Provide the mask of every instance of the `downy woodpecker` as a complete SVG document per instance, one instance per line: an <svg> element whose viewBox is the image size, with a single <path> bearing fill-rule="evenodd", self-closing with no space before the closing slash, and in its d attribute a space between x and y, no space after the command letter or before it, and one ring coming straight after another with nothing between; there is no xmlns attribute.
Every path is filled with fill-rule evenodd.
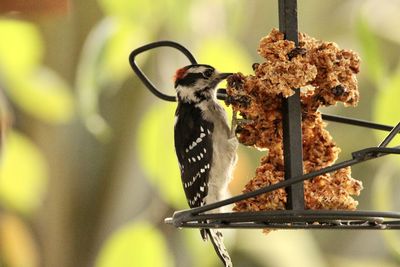
<svg viewBox="0 0 400 267"><path fill-rule="evenodd" d="M238 143L234 133L234 126L230 129L225 111L217 102L215 89L219 82L228 77L232 73L220 73L209 65L197 64L184 67L175 72L175 88L177 93L178 103L175 115L175 125L174 134L176 155L178 159L183 186L188 203L191 208L197 207L224 199L226 196L228 184L231 180L233 168L237 159L236 151ZM221 231L213 229L202 229L201 233L204 240L210 238L216 252L226 266L233 266L230 257L223 243Z"/></svg>

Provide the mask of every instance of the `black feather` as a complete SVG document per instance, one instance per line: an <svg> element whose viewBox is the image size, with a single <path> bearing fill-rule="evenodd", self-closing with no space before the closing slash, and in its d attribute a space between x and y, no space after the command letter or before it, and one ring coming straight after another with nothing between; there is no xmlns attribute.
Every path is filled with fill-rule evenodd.
<svg viewBox="0 0 400 267"><path fill-rule="evenodd" d="M201 115L201 110L193 105L179 102L176 112L177 120L175 126L175 148L181 172L181 178L187 200L191 208L200 206L204 204L204 199L207 195L208 191L208 183L213 151L212 148L212 141L213 123L203 119Z"/></svg>

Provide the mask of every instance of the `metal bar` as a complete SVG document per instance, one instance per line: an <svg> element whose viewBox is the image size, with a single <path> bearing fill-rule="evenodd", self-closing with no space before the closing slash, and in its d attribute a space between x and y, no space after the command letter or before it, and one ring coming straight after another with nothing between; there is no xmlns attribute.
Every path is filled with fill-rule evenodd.
<svg viewBox="0 0 400 267"><path fill-rule="evenodd" d="M348 222L344 221L343 223L337 224L333 222L329 223L316 224L312 223L256 223L250 222L244 223L224 224L212 223L208 223L207 225L199 223L191 223L180 227L193 228L200 228L239 229L284 229L288 230L303 229L313 230L311 229L320 230L400 230L400 224L397 222L392 222L377 224L370 224L368 221L359 223Z"/></svg>
<svg viewBox="0 0 400 267"><path fill-rule="evenodd" d="M279 30L285 34L285 39L296 42L295 43L297 47L298 44L298 32L297 9L297 0L279 0L278 4L279 6Z"/></svg>
<svg viewBox="0 0 400 267"><path fill-rule="evenodd" d="M255 222L259 221L268 222L302 222L307 221L314 222L312 221L341 220L367 220L377 222L383 222L382 217L394 219L400 219L400 213L396 212L386 212L364 211L354 211L332 210L304 210L301 212L287 210L273 211L243 212L217 213L209 213L193 216L190 221L196 221L205 223L205 221L226 223L227 222L240 222L251 221Z"/></svg>
<svg viewBox="0 0 400 267"><path fill-rule="evenodd" d="M379 145L379 147L386 147L399 132L400 130L400 121L391 131L388 135Z"/></svg>
<svg viewBox="0 0 400 267"><path fill-rule="evenodd" d="M399 219L400 223L400 212L386 211L360 210L355 211L349 210L310 210L295 211L291 210L273 210L252 212L237 212L215 213L209 213L193 216L196 220L203 220L222 221L225 219L238 219L238 218L251 220L255 219L255 221L260 220L276 220L280 218L283 219L289 218L295 220L303 218L310 218L328 220L328 219L347 220L359 220L382 221L383 218L390 219Z"/></svg>
<svg viewBox="0 0 400 267"><path fill-rule="evenodd" d="M400 146L397 146L392 148L382 147L372 147L353 152L352 155L353 159L356 159L364 161L370 159L376 158L379 157L384 154L400 154Z"/></svg>
<svg viewBox="0 0 400 267"><path fill-rule="evenodd" d="M287 98L283 98L282 107L283 123L282 121L283 131L284 166L285 170L285 179L292 179L292 177L303 175L302 129L301 124L301 114L300 91L299 89L295 89L295 94L292 96ZM284 33L286 39L295 42L296 46L298 45L297 5L297 0L279 0L279 30ZM293 185L286 189L288 197L287 204L286 203L287 209L298 210L304 209L304 188L302 183L298 183Z"/></svg>
<svg viewBox="0 0 400 267"><path fill-rule="evenodd" d="M189 50L182 45L178 43L171 41L160 41L156 42L153 42L138 48L132 51L129 57L129 62L133 70L140 79L145 86L149 89L149 91L159 98L164 100L173 102L177 101L176 96L172 96L165 94L158 90L155 86L150 80L144 73L136 63L135 59L137 55L149 50L160 47L171 47L176 49L183 53L188 59L192 64L197 64L196 60Z"/></svg>
<svg viewBox="0 0 400 267"><path fill-rule="evenodd" d="M284 181L249 192L239 195L237 195L227 199L192 209L175 212L173 216L174 224L179 225L180 221L181 221L188 216L198 215L198 214L209 211L228 205L247 199L266 193L271 192L280 188L285 188L292 185L315 177L330 172L372 159L391 154L400 154L400 146L392 148L383 148L375 147L361 150L353 153L353 155L358 155L352 159L341 162L318 170L310 173L294 177L288 180L284 180ZM368 156L362 156L365 155L370 155Z"/></svg>
<svg viewBox="0 0 400 267"><path fill-rule="evenodd" d="M301 211L285 210L273 211L249 212L242 212L218 213L214 214L210 213L189 217L176 226L191 228L247 228L251 229L260 228L289 229L364 229L379 230L396 228L400 227L400 212L360 211L326 210L305 210ZM173 223L170 218L166 223Z"/></svg>
<svg viewBox="0 0 400 267"><path fill-rule="evenodd" d="M341 116L325 114L322 114L322 119L325 120L341 123L348 124L356 126L364 127L373 129L387 131L391 131L393 128L393 126L385 125L363 120L355 119Z"/></svg>

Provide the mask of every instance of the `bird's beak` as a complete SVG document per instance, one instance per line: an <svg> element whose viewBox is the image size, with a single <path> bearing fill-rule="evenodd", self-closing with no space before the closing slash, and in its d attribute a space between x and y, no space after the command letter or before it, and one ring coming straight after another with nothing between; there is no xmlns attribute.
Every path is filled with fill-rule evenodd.
<svg viewBox="0 0 400 267"><path fill-rule="evenodd" d="M233 75L233 73L220 73L217 75L217 79L221 81L225 79L231 75Z"/></svg>

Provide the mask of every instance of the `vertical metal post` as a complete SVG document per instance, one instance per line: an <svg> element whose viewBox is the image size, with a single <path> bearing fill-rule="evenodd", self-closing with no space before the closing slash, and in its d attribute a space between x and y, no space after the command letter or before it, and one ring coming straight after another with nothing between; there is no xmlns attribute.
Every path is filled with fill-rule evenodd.
<svg viewBox="0 0 400 267"><path fill-rule="evenodd" d="M283 123L283 145L284 153L285 175L285 179L289 179L303 174L302 136L301 117L300 89L295 89L295 94L288 98L284 98L282 103ZM298 34L297 11L297 0L279 0L279 30L284 33L287 40L294 41L298 46ZM303 183L298 183L287 188L288 198L287 209L300 210L304 209L304 190Z"/></svg>

